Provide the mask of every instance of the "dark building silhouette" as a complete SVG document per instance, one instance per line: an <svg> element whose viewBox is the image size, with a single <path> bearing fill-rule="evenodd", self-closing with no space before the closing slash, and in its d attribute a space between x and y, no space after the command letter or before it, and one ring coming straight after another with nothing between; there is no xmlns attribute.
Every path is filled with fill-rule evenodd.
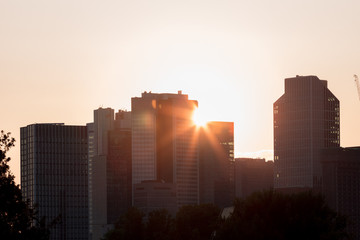
<svg viewBox="0 0 360 240"><path fill-rule="evenodd" d="M131 129L126 130L122 129L115 129L109 132L109 142L108 140L109 147L107 169L107 196L108 202L107 215L107 219L108 223L114 223L118 220L121 215L125 213L132 203L132 195L131 172Z"/></svg>
<svg viewBox="0 0 360 240"><path fill-rule="evenodd" d="M349 148L343 148L327 149L323 150L322 162L323 178L323 193L329 206L333 208L334 210L347 216L349 221L348 227L349 231L354 237L354 239L360 239L360 147L353 147Z"/></svg>
<svg viewBox="0 0 360 240"><path fill-rule="evenodd" d="M108 231L113 228L113 226L120 217L131 205L132 190L131 186L131 112L123 111L118 111L114 120L114 110L110 108L100 108L94 111L94 122L87 124L88 134L89 184L89 235L90 239L98 240Z"/></svg>
<svg viewBox="0 0 360 240"><path fill-rule="evenodd" d="M274 187L277 189L314 189L320 192L322 183L322 173L320 161L321 157L321 150L324 148L337 148L340 144L340 114L339 101L331 92L327 87L327 81L321 80L315 76L297 76L294 78L289 78L285 79L285 93L273 104L274 118Z"/></svg>
<svg viewBox="0 0 360 240"><path fill-rule="evenodd" d="M231 206L235 196L234 175L234 122L209 122L206 126L200 129L200 135L199 142L200 146L199 159L199 169L200 183L199 187L200 197L200 203L212 203L220 207L224 207Z"/></svg>
<svg viewBox="0 0 360 240"><path fill-rule="evenodd" d="M149 212L160 209L165 209L171 214L175 217L177 210L177 201L175 184L158 181L154 181L148 180L150 181L143 181L140 183L134 185L134 206L136 207L147 215Z"/></svg>
<svg viewBox="0 0 360 240"><path fill-rule="evenodd" d="M24 198L29 199L32 206L37 203L38 217L46 217L48 223L60 216L62 221L58 223L51 230L50 239L58 240L67 239L88 239L88 193L87 154L88 150L87 141L87 130L85 126L67 126L63 124L33 124L21 128L20 134L21 142L21 188Z"/></svg>
<svg viewBox="0 0 360 240"><path fill-rule="evenodd" d="M138 184L150 180L157 180L175 184L176 193L178 206L189 204L198 204L199 199L198 190L199 185L198 166L198 134L192 120L192 116L193 112L197 106L197 101L188 99L188 95L183 94L180 90L177 94L172 94L166 93L162 94L147 92L142 93L142 97L136 97L132 98L132 184Z"/></svg>
<svg viewBox="0 0 360 240"><path fill-rule="evenodd" d="M273 188L273 175L274 165L273 161L265 161L265 159L243 158L235 158L235 194L237 198L245 198L255 192L259 191L268 190Z"/></svg>

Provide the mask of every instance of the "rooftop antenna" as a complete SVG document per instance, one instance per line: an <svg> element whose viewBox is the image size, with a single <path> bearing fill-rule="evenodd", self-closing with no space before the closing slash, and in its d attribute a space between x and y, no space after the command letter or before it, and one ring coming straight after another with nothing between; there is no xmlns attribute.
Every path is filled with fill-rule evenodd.
<svg viewBox="0 0 360 240"><path fill-rule="evenodd" d="M355 73L354 75L355 81L358 93L359 99L360 101L360 86L358 77Z"/></svg>

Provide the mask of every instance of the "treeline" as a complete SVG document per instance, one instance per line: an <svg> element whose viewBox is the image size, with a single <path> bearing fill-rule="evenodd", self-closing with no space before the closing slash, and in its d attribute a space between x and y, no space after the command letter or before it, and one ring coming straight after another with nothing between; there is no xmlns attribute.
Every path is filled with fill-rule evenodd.
<svg viewBox="0 0 360 240"><path fill-rule="evenodd" d="M130 208L126 214L122 216L116 224L114 229L110 231L104 236L103 240L168 240L172 239L179 240L226 240L238 239L245 240L311 240L329 240L352 239L346 232L346 218L338 214L329 208L322 197L308 192L290 195L285 195L272 190L256 193L245 199L236 199L231 213L225 217L220 208L210 204L205 204L181 207L174 218L164 209L150 212L147 216L136 208Z"/></svg>

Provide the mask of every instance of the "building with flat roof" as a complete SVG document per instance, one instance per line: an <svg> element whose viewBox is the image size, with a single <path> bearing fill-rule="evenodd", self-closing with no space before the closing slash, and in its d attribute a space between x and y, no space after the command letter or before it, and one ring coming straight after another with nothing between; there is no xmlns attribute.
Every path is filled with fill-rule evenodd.
<svg viewBox="0 0 360 240"><path fill-rule="evenodd" d="M120 110L114 119L114 110L110 108L100 108L94 111L94 122L87 124L88 133L89 183L89 235L90 239L98 240L108 231L113 228L113 226L120 216L126 212L127 208L131 206L131 124L131 112L124 111Z"/></svg>
<svg viewBox="0 0 360 240"><path fill-rule="evenodd" d="M123 215L132 204L131 163L131 129L115 129L109 132L109 147L107 167L107 202L107 222L113 224L118 220L121 215Z"/></svg>
<svg viewBox="0 0 360 240"><path fill-rule="evenodd" d="M199 196L198 189L199 185L198 166L198 135L192 119L193 112L197 106L197 101L188 99L188 95L183 95L181 91L176 94L165 93L161 94L144 92L141 97L136 97L132 98L132 183L137 184L147 180L157 180L175 184L177 200L178 206L189 204L197 204L199 200Z"/></svg>
<svg viewBox="0 0 360 240"><path fill-rule="evenodd" d="M237 198L245 198L255 192L272 189L274 184L273 183L273 169L274 161L265 161L265 159L247 158L235 158L235 194Z"/></svg>
<svg viewBox="0 0 360 240"><path fill-rule="evenodd" d="M327 81L321 80L315 76L295 76L297 77L285 79L285 93L273 104L274 124L274 187L279 190L292 188L295 189L313 189L317 191L321 191L322 181L322 173L320 161L322 148L336 148L340 146L340 112L339 101L327 87Z"/></svg>
<svg viewBox="0 0 360 240"><path fill-rule="evenodd" d="M200 129L200 136L199 140L200 150L199 156L200 156L199 172L200 182L199 190L200 194L200 203L213 203L221 208L231 206L235 197L234 172L234 122L208 122L205 126Z"/></svg>
<svg viewBox="0 0 360 240"><path fill-rule="evenodd" d="M86 126L69 126L62 124L33 124L21 128L20 133L21 142L20 146L21 160L21 188L24 199L29 199L32 206L37 205L38 217L45 217L48 223L60 216L61 221L51 228L50 235L50 239L56 240L69 239L79 239L88 240L88 191L87 154L88 150L87 141L87 131Z"/></svg>

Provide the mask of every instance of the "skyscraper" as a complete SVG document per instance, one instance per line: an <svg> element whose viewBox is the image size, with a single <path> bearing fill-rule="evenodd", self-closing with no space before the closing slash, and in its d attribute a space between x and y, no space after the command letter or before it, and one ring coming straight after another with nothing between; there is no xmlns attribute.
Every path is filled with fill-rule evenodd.
<svg viewBox="0 0 360 240"><path fill-rule="evenodd" d="M131 112L119 111L116 115L116 119L114 119L114 110L110 108L100 108L94 111L94 122L87 124L88 130L88 138L89 146L88 150L89 164L89 231L90 239L98 240L109 230L111 229L116 221L131 205Z"/></svg>
<svg viewBox="0 0 360 240"><path fill-rule="evenodd" d="M108 143L108 132L113 129L114 123L114 110L110 108L103 109L102 107L94 111L94 123L87 123L88 134L89 152L88 156L89 160L88 170L89 174L89 235L90 239L98 240L112 227L107 225L107 183L106 179L107 175L106 167L107 165Z"/></svg>
<svg viewBox="0 0 360 240"><path fill-rule="evenodd" d="M63 124L33 124L21 128L21 188L24 198L29 200L32 205L37 204L38 217L46 217L48 223L60 216L61 221L54 226L51 230L50 239L58 240L67 239L88 239L88 185L87 162L87 131L85 126L66 126Z"/></svg>
<svg viewBox="0 0 360 240"><path fill-rule="evenodd" d="M198 135L192 120L193 111L197 106L197 101L192 100L188 100L188 95L183 95L180 90L177 94L159 94L143 92L141 98L136 97L132 99L132 183L135 184L148 180L158 180L175 184L178 206L186 204L197 204L199 199L198 188Z"/></svg>
<svg viewBox="0 0 360 240"><path fill-rule="evenodd" d="M340 143L340 116L339 101L327 87L327 81L321 80L315 76L297 76L294 78L289 78L285 79L285 93L273 104L274 122L274 187L278 189L297 188L301 189L306 188L320 190L322 182L322 174L320 161L321 157L321 150L324 148L330 148L339 147Z"/></svg>
<svg viewBox="0 0 360 240"><path fill-rule="evenodd" d="M200 129L200 154L199 152L200 160L199 168L200 176L200 185L199 189L200 193L200 203L212 203L222 208L225 207L231 206L235 197L234 172L234 122L209 122L208 124Z"/></svg>

